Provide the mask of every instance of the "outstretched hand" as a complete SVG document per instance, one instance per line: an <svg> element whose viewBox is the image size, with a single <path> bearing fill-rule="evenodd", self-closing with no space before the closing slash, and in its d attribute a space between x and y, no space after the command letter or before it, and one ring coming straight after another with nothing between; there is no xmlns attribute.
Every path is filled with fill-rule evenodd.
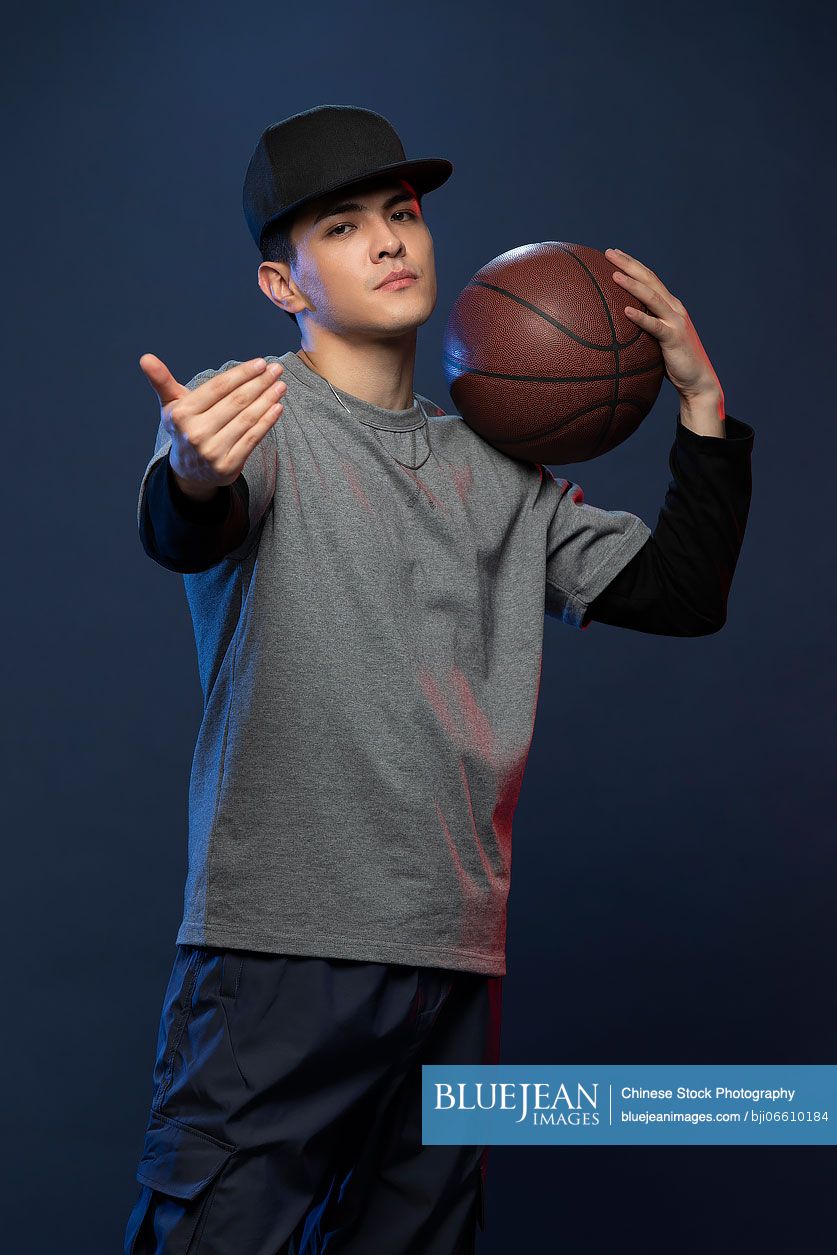
<svg viewBox="0 0 837 1255"><path fill-rule="evenodd" d="M231 484L237 479L251 451L278 419L283 408L280 398L286 390L286 384L278 378L283 368L279 362L268 366L263 358L254 359L217 374L194 389L190 389L175 378L161 359L149 353L139 358L139 364L159 400L161 423L172 439L169 461L181 487L196 496L205 496L219 487Z"/></svg>

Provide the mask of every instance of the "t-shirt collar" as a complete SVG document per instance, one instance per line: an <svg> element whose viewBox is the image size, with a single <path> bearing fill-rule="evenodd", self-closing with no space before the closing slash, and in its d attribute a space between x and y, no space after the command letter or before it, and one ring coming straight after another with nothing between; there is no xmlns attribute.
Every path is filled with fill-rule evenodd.
<svg viewBox="0 0 837 1255"><path fill-rule="evenodd" d="M339 388L334 388L338 395L334 395L327 380L309 367L294 351L290 350L276 359L281 362L285 370L291 373L296 381L314 391L331 412L343 415L347 421L354 419L366 425L384 430L397 431L409 431L422 427L426 422L426 416L418 399L414 399L412 406L404 410L393 410L378 406L355 396ZM338 398L342 398L350 412L345 409Z"/></svg>

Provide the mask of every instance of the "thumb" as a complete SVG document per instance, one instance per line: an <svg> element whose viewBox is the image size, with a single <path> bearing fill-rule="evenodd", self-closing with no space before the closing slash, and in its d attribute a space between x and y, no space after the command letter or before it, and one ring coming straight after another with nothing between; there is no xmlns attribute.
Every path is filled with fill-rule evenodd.
<svg viewBox="0 0 837 1255"><path fill-rule="evenodd" d="M150 353L146 353L139 360L139 365L156 394L162 407L169 404L188 392L188 387L178 382L161 359Z"/></svg>

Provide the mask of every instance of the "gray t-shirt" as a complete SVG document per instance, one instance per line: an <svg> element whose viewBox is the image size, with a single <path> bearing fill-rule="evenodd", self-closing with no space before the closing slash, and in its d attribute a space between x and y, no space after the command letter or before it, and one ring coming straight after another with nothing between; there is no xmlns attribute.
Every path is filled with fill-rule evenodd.
<svg viewBox="0 0 837 1255"><path fill-rule="evenodd" d="M386 410L337 389L346 409L322 377L291 350L279 357L287 387L280 419L249 455L243 470L249 493L249 533L241 545L209 570L182 575L195 631L204 710L193 757L189 794L188 871L177 942L505 974L506 915L512 855L512 822L533 731L540 676L544 613L580 629L586 608L645 543L652 532L636 514L584 504L580 487L540 465L507 457L421 394L409 410ZM162 425L140 489L138 523L147 477L172 444ZM191 389L219 372L208 369L188 382Z"/></svg>

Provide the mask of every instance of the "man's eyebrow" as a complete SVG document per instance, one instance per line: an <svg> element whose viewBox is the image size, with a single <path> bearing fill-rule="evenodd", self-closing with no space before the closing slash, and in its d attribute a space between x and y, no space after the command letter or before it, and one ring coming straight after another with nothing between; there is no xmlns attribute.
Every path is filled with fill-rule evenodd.
<svg viewBox="0 0 837 1255"><path fill-rule="evenodd" d="M368 206L352 201L345 201L325 208L315 217L313 225L315 226L326 219L340 214L352 212L366 212ZM418 199L411 193L403 190L396 193L383 203L382 208L388 209L397 204Z"/></svg>

